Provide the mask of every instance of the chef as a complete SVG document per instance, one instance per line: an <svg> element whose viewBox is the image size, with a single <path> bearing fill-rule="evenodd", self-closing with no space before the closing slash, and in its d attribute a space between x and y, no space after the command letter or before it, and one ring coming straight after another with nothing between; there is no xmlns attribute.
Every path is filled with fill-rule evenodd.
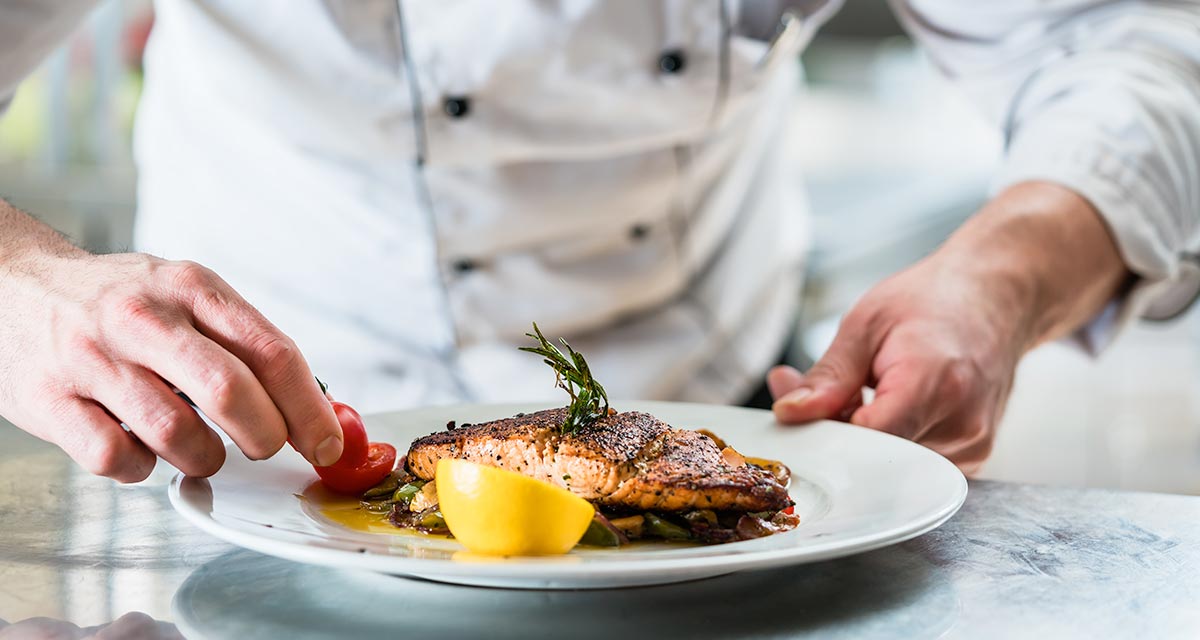
<svg viewBox="0 0 1200 640"><path fill-rule="evenodd" d="M87 470L125 482L146 478L158 455L192 476L213 474L223 462L221 442L173 390L182 390L251 458L269 457L289 438L312 463L329 464L341 455L341 433L312 373L330 382L336 395L370 411L435 403L558 398L543 364L515 350L533 321L586 354L613 397L742 403L765 381L785 424L832 417L915 439L971 470L987 456L1020 356L1042 341L1071 336L1096 351L1131 317L1168 318L1188 307L1200 285L1200 2L895 0L894 9L941 69L961 85L1006 136L1007 152L991 200L934 254L875 287L847 314L828 353L807 373L776 364L794 322L808 233L798 173L779 134L799 88L797 55L838 2L606 1L165 0L158 3L134 139L139 174L135 253L90 256L10 205L0 209L0 413L23 429L60 446ZM0 0L0 101L78 23L94 3L85 0Z"/></svg>

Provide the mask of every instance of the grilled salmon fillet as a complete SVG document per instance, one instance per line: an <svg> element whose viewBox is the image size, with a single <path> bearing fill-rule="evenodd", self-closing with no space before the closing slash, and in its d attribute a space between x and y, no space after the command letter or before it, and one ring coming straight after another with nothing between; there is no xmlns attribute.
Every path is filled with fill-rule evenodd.
<svg viewBox="0 0 1200 640"><path fill-rule="evenodd" d="M406 458L409 470L422 479L432 480L439 458L456 458L508 469L558 485L598 505L618 510L681 511L703 509L756 512L781 510L793 505L785 488L770 473L750 465L731 465L711 438L694 431L673 428L651 415L639 412L614 413L572 434L559 433L566 409L553 409L440 432L413 441Z"/></svg>

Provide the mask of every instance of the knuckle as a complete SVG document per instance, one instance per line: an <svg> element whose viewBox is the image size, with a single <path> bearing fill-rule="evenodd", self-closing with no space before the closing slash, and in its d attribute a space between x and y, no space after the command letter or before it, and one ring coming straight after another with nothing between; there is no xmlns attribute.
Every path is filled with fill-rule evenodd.
<svg viewBox="0 0 1200 640"><path fill-rule="evenodd" d="M193 421L193 416L186 415L183 409L168 408L154 418L147 427L156 439L167 449L171 449L178 445L182 440L186 439L187 432ZM191 413L189 409L186 413Z"/></svg>
<svg viewBox="0 0 1200 640"><path fill-rule="evenodd" d="M189 294L193 302L194 308L198 310L215 311L223 309L227 302L224 296L216 288L209 286L195 288Z"/></svg>
<svg viewBox="0 0 1200 640"><path fill-rule="evenodd" d="M218 414L224 414L229 412L236 406L238 395L239 379L235 373L227 369L220 369L209 375L204 384L204 393L208 400L207 404L210 410Z"/></svg>
<svg viewBox="0 0 1200 640"><path fill-rule="evenodd" d="M177 289L200 289L208 287L212 283L213 272L200 264L189 260L170 263L170 284Z"/></svg>
<svg viewBox="0 0 1200 640"><path fill-rule="evenodd" d="M110 311L116 315L116 320L119 325L130 328L135 331L142 332L150 330L158 330L163 324L161 309L157 303L152 298L139 292L126 292L115 295L108 304Z"/></svg>
<svg viewBox="0 0 1200 640"><path fill-rule="evenodd" d="M943 367L939 382L941 396L953 404L961 404L971 397L974 388L979 377L979 371L975 364L966 358L951 358Z"/></svg>
<svg viewBox="0 0 1200 640"><path fill-rule="evenodd" d="M189 261L183 261L172 264L171 273L167 286L177 295L181 298L188 301L194 308L207 310L220 309L226 306L227 301L219 285L221 280L213 271L197 263Z"/></svg>
<svg viewBox="0 0 1200 640"><path fill-rule="evenodd" d="M66 338L65 343L61 343L65 348L66 352L70 354L70 360L77 362L86 362L90 364L106 361L108 357L105 349L98 338L88 333L75 333Z"/></svg>
<svg viewBox="0 0 1200 640"><path fill-rule="evenodd" d="M269 375L282 376L292 375L294 367L298 363L299 353L297 346L290 338L274 333L264 333L262 337L255 341L253 351L255 359Z"/></svg>
<svg viewBox="0 0 1200 640"><path fill-rule="evenodd" d="M245 415L245 407L241 403L246 393L247 380L243 379L243 374L231 369L223 369L212 373L204 383L205 401L199 404L208 415L228 429L238 425L222 423L222 420L235 422ZM244 435L241 439L235 438L246 457L252 460L259 460L271 457L286 443L287 433L283 425L260 424L242 425L246 428L236 430Z"/></svg>
<svg viewBox="0 0 1200 640"><path fill-rule="evenodd" d="M134 295L124 295L118 298L115 304L117 311L124 317L133 319L146 318L151 319L155 317L153 305L151 301L140 295L132 294Z"/></svg>

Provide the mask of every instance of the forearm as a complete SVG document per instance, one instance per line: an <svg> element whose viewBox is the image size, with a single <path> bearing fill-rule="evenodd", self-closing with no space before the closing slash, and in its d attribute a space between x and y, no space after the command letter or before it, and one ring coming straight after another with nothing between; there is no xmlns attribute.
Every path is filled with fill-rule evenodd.
<svg viewBox="0 0 1200 640"><path fill-rule="evenodd" d="M1024 182L1005 189L964 225L937 252L949 268L959 269L987 287L996 304L991 311L1011 316L1007 326L1022 352L1040 343L1067 335L1094 317L1126 286L1132 276L1123 262L1108 227L1088 201L1069 189L1047 182Z"/></svg>
<svg viewBox="0 0 1200 640"><path fill-rule="evenodd" d="M1200 2L1087 0L1053 3L1026 2L1000 12L993 9L995 2L968 0L952 3L920 3L910 0L889 0L941 70L945 71L1004 133L1006 153L991 184L1001 187L1042 180L1072 189L1096 208L1115 238L1126 267L1137 277L1120 311L1120 320L1134 318L1167 319L1183 312L1200 285L1200 187L1200 48L1195 37L1200 27ZM1076 308L1049 311L1053 322L1037 331L1039 339L1056 337L1080 322L1086 303ZM1062 296L1086 302L1105 297L1093 291L1065 291ZM1063 257L1077 255L1064 244ZM1104 280L1099 273L1089 283Z"/></svg>
<svg viewBox="0 0 1200 640"><path fill-rule="evenodd" d="M83 250L76 247L60 234L50 227L19 210L0 198L0 273L9 273L19 265L42 257L65 256L84 254Z"/></svg>

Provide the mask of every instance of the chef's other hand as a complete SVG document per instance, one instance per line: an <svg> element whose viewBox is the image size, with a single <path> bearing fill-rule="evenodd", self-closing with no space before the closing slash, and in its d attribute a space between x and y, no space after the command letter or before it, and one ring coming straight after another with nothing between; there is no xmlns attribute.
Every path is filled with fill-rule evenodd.
<svg viewBox="0 0 1200 640"><path fill-rule="evenodd" d="M1067 334L1091 318L1120 291L1130 277L1101 218L1088 202L1070 190L1048 183L1030 182L1010 187L981 210L932 255L872 288L844 318L828 351L805 375L791 367L776 367L767 375L777 419L784 423L800 423L820 419L840 419L914 440L939 452L969 472L976 470L989 455L1020 356L1041 342ZM864 385L876 389L873 401L863 406L861 392Z"/></svg>
<svg viewBox="0 0 1200 640"><path fill-rule="evenodd" d="M341 456L342 434L335 417L295 344L213 272L195 263L169 261L142 254L92 255L72 246L48 228L0 201L0 328L0 413L19 427L60 447L88 471L126 483L144 480L153 469L156 454L190 476L210 476L220 468L226 455L220 439L173 389L179 389L225 431L248 458L261 459L274 455L290 436L297 449L312 463L331 464Z"/></svg>

